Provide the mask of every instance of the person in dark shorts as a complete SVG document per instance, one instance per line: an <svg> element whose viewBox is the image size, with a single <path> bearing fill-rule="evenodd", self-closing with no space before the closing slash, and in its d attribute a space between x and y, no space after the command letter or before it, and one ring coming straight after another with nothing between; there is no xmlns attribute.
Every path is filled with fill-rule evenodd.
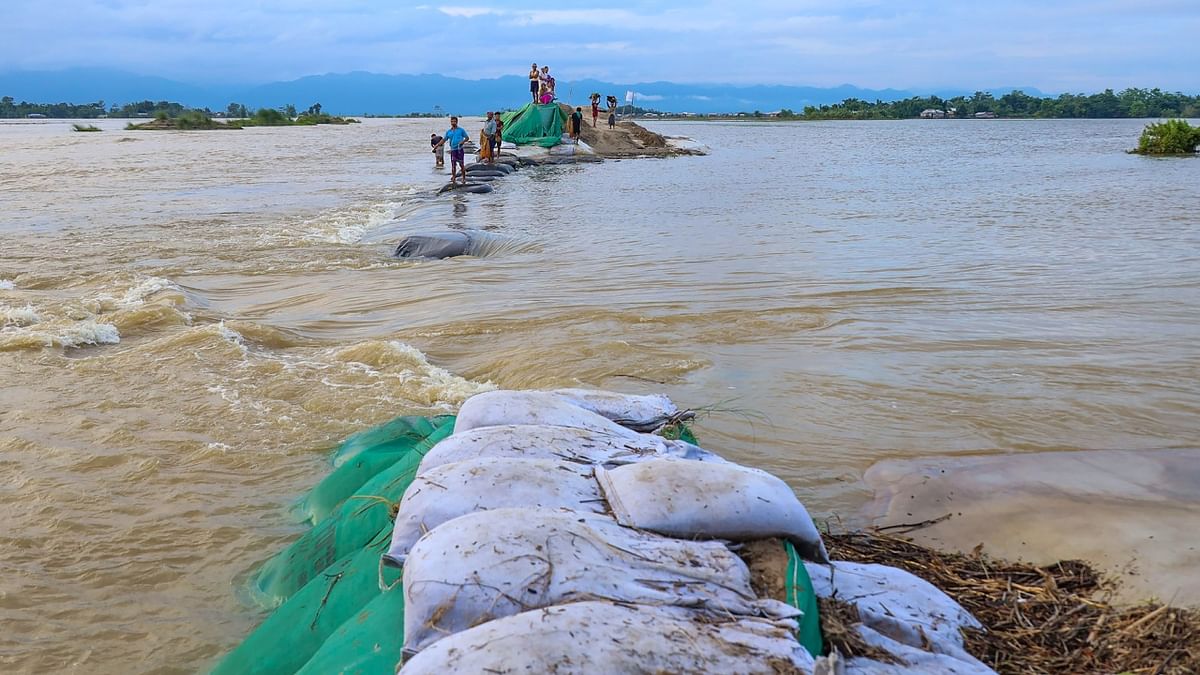
<svg viewBox="0 0 1200 675"><path fill-rule="evenodd" d="M609 112L608 117L608 127L611 129L615 129L615 125L616 117L615 112Z"/></svg>
<svg viewBox="0 0 1200 675"><path fill-rule="evenodd" d="M577 144L580 137L583 116L581 107L577 107L570 117L570 136Z"/></svg>
<svg viewBox="0 0 1200 675"><path fill-rule="evenodd" d="M444 147L442 143L443 138L435 133L431 134L431 152L435 153L436 159L435 167L440 168L444 166Z"/></svg>
<svg viewBox="0 0 1200 675"><path fill-rule="evenodd" d="M541 81L541 76L536 63L532 63L529 75L529 83L532 99L534 103L538 103L539 99L539 93Z"/></svg>
<svg viewBox="0 0 1200 675"><path fill-rule="evenodd" d="M466 184L467 180L465 166L465 150L463 146L468 139L468 133L458 126L458 117L453 115L450 119L451 127L443 135L440 145L450 144L451 170L451 183L454 184L457 174L456 167L462 168L462 183Z"/></svg>

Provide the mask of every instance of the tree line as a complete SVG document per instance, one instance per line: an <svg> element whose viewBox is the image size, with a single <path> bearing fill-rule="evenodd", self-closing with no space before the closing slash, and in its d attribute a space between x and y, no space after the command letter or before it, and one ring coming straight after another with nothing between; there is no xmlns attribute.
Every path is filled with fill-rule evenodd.
<svg viewBox="0 0 1200 675"><path fill-rule="evenodd" d="M208 116L249 117L255 114L255 109L233 101L223 111L214 112L208 108L192 108L176 102L146 100L120 105L107 106L103 100L85 104L16 102L11 96L0 97L0 118L25 118L32 114L49 118L80 119L112 118L165 117L173 119L190 112L198 112ZM281 107L278 111L290 118L306 115L321 116L321 103L315 103L300 114L292 103Z"/></svg>
<svg viewBox="0 0 1200 675"><path fill-rule="evenodd" d="M892 102L872 102L851 98L832 105L806 106L800 114L787 109L780 111L779 117L795 119L902 119L919 117L924 110L940 110L949 118L972 118L978 113L991 113L998 117L1039 118L1153 118L1200 117L1200 97L1154 89L1129 88L1119 92L1109 89L1097 94L1063 94L1057 97L1034 97L1017 90L998 97L986 92L976 92L970 96L961 96L945 99L936 96L911 98Z"/></svg>

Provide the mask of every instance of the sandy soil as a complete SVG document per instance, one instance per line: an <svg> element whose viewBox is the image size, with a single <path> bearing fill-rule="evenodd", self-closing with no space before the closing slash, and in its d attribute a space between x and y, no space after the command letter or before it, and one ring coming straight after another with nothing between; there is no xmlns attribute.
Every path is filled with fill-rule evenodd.
<svg viewBox="0 0 1200 675"><path fill-rule="evenodd" d="M581 133L581 140L589 146L600 156L611 158L647 156L670 156L695 154L690 150L671 147L664 136L650 131L630 120L618 121L614 129L609 128L607 122L608 112L602 108L596 126L592 126L590 106L581 106L584 117ZM569 117L574 109L564 104L559 104Z"/></svg>

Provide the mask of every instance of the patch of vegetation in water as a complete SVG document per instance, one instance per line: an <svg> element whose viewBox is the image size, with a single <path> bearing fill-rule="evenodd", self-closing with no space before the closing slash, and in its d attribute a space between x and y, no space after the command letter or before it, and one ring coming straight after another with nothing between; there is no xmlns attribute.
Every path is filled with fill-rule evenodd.
<svg viewBox="0 0 1200 675"><path fill-rule="evenodd" d="M240 122L244 126L309 126L323 124L331 124L342 125L360 122L356 119L330 115L322 112L320 104L315 104L305 111L294 117L276 109L266 108L259 109L251 116Z"/></svg>
<svg viewBox="0 0 1200 675"><path fill-rule="evenodd" d="M72 125L73 131L80 132L99 132L103 130L93 125L82 125L77 123Z"/></svg>
<svg viewBox="0 0 1200 675"><path fill-rule="evenodd" d="M174 117L169 116L164 110L156 113L154 119L140 124L130 123L126 125L125 130L204 130L227 129L240 129L242 125L238 122L227 123L214 120L207 112L199 110L187 110Z"/></svg>
<svg viewBox="0 0 1200 675"><path fill-rule="evenodd" d="M1150 155L1191 155L1195 154L1200 143L1200 127L1193 127L1183 119L1171 119L1164 122L1150 124L1145 127L1139 140L1138 147L1130 152L1137 154Z"/></svg>

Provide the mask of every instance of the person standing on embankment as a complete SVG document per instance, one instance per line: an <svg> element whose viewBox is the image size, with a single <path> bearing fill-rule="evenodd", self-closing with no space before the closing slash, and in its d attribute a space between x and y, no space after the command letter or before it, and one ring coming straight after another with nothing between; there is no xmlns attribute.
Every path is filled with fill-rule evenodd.
<svg viewBox="0 0 1200 675"><path fill-rule="evenodd" d="M445 133L439 146L449 143L451 151L451 185L456 181L456 166L462 170L462 184L466 184L467 180L465 166L465 150L463 146L468 139L468 133L458 126L458 116L451 116L450 120L451 126Z"/></svg>
<svg viewBox="0 0 1200 675"><path fill-rule="evenodd" d="M577 107L570 117L570 136L577 144L580 137L583 117L581 107Z"/></svg>

